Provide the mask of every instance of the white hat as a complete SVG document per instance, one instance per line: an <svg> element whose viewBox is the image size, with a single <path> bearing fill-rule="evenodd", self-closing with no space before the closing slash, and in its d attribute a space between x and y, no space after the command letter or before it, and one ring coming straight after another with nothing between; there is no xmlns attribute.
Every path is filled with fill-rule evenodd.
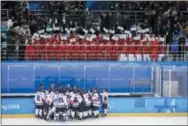
<svg viewBox="0 0 188 126"><path fill-rule="evenodd" d="M115 30L109 30L109 33L114 34L115 32Z"/></svg>
<svg viewBox="0 0 188 126"><path fill-rule="evenodd" d="M71 43L76 42L76 39L75 38L71 38L70 41Z"/></svg>
<svg viewBox="0 0 188 126"><path fill-rule="evenodd" d="M84 29L83 30L85 33L86 35L88 32L88 30Z"/></svg>
<svg viewBox="0 0 188 126"><path fill-rule="evenodd" d="M117 30L122 30L123 32L124 28L120 26L116 27L119 29Z"/></svg>
<svg viewBox="0 0 188 126"><path fill-rule="evenodd" d="M95 30L92 28L89 30L93 33L95 33Z"/></svg>
<svg viewBox="0 0 188 126"><path fill-rule="evenodd" d="M105 28L102 29L107 33L109 32L109 30Z"/></svg>
<svg viewBox="0 0 188 126"><path fill-rule="evenodd" d="M112 40L118 41L119 38L116 36L112 36Z"/></svg>
<svg viewBox="0 0 188 126"><path fill-rule="evenodd" d="M110 37L108 36L103 36L103 39L109 41L110 39Z"/></svg>

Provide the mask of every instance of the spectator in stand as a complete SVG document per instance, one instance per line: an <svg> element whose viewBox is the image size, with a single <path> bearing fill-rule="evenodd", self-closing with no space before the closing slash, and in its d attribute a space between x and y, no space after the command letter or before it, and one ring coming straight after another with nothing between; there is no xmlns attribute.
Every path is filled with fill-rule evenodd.
<svg viewBox="0 0 188 126"><path fill-rule="evenodd" d="M20 35L29 36L27 37L31 36L31 32L28 25L22 25L20 29Z"/></svg>
<svg viewBox="0 0 188 126"><path fill-rule="evenodd" d="M102 30L104 34L103 28L107 28L108 26L108 18L106 13L102 13L101 18L100 16L101 22L101 32Z"/></svg>
<svg viewBox="0 0 188 126"><path fill-rule="evenodd" d="M26 47L25 56L25 60L35 60L35 49L30 40L29 40Z"/></svg>
<svg viewBox="0 0 188 126"><path fill-rule="evenodd" d="M123 13L122 26L125 28L123 29L129 30L133 22L131 20L129 16L124 13Z"/></svg>
<svg viewBox="0 0 188 126"><path fill-rule="evenodd" d="M27 6L27 3L24 3L23 6L22 14L24 19L28 21L29 21L29 14Z"/></svg>
<svg viewBox="0 0 188 126"><path fill-rule="evenodd" d="M9 20L7 22L7 28L8 26L7 30L9 31L9 29L13 26L14 22L13 21L14 17L13 17L9 18Z"/></svg>
<svg viewBox="0 0 188 126"><path fill-rule="evenodd" d="M177 39L177 37L174 37L171 45L171 49L170 50L173 57L173 61L176 61L178 59L179 47L179 43Z"/></svg>
<svg viewBox="0 0 188 126"><path fill-rule="evenodd" d="M123 18L122 14L119 13L121 12L118 12L115 17L116 25L119 26L123 26Z"/></svg>
<svg viewBox="0 0 188 126"><path fill-rule="evenodd" d="M31 28L29 28L31 32L31 36L32 35L37 32L38 27L37 24L37 20L36 22L35 17L33 17L33 20L31 22L29 27Z"/></svg>
<svg viewBox="0 0 188 126"><path fill-rule="evenodd" d="M114 29L116 24L116 18L115 18L113 13L109 12L108 15L107 20L108 18L108 24L107 28L110 29Z"/></svg>
<svg viewBox="0 0 188 126"><path fill-rule="evenodd" d="M184 55L186 48L185 49L186 40L186 36L182 35L181 35L178 40L179 42L179 60L183 60L184 59Z"/></svg>
<svg viewBox="0 0 188 126"><path fill-rule="evenodd" d="M14 39L15 33L11 28L8 32L7 45L7 55L8 59L14 55L15 47L15 40Z"/></svg>
<svg viewBox="0 0 188 126"><path fill-rule="evenodd" d="M15 51L19 54L17 56L19 57L16 59L20 60L24 60L25 55L24 57L25 53L25 48L26 42L25 44L26 40L26 36L18 35L17 34L15 38L16 42L16 47Z"/></svg>
<svg viewBox="0 0 188 126"><path fill-rule="evenodd" d="M85 17L84 21L85 19L85 26L87 27L84 27L88 30L91 28L92 24L92 19L91 14L88 10L88 8L87 8L84 14L84 19Z"/></svg>

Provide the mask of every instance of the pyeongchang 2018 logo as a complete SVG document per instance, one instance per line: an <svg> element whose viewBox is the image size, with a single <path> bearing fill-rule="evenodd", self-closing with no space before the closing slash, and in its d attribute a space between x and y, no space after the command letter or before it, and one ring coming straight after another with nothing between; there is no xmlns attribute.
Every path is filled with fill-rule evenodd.
<svg viewBox="0 0 188 126"><path fill-rule="evenodd" d="M5 104L7 105L2 105L1 108L3 111L12 110L20 109L20 105L16 104Z"/></svg>
<svg viewBox="0 0 188 126"><path fill-rule="evenodd" d="M160 113L163 112L170 113L174 113L176 108L177 108L176 103L175 105L176 100L174 99L164 99L164 104L162 105L157 105L153 106L158 110L156 111Z"/></svg>

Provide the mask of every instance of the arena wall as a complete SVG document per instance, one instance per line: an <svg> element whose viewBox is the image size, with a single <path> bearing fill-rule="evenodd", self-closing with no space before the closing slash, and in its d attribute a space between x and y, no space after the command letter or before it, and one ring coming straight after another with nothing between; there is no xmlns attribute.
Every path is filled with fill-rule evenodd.
<svg viewBox="0 0 188 126"><path fill-rule="evenodd" d="M46 62L40 61L27 62L2 62L2 93L35 93L41 83L43 83L45 88L48 88L51 82L55 82L56 86L60 83L64 85L69 84L78 86L79 88L83 88L87 90L89 88L108 89L108 92L117 93L122 92L133 93L131 92L138 93L150 93L153 91L151 83L159 78L155 78L156 70L157 65L161 69L167 66L167 69L169 69L168 67L178 68L183 65L182 71L183 70L187 73L187 62L152 62L93 62ZM141 86L140 85L136 86L131 86L131 81L147 81L148 83ZM185 78L182 83L187 83L186 78L186 74L182 74L181 71L178 76L184 76L181 78ZM162 73L159 75L162 76Z"/></svg>
<svg viewBox="0 0 188 126"><path fill-rule="evenodd" d="M109 99L108 110L109 116L187 116L188 112L188 108L187 106L188 102L186 98L116 98L110 97ZM35 107L33 98L2 98L2 104L1 108L2 112L2 116L3 118L14 117L34 117L34 109Z"/></svg>
<svg viewBox="0 0 188 126"><path fill-rule="evenodd" d="M1 107L2 113L2 117L34 117L34 102L33 98L25 97L12 97L18 93L34 93L41 82L45 84L46 89L52 80L57 84L61 82L63 85L69 83L72 85L76 84L79 88L83 88L87 89L93 87L101 89L106 88L112 93L123 92L127 92L131 93L133 89L130 84L130 80L158 80L158 77L154 78L156 73L155 68L158 67L163 70L164 69L168 70L172 68L176 70L177 67L176 76L171 78L174 79L181 80L179 84L183 85L181 91L187 93L186 89L187 85L187 62L54 62L42 62L36 61L30 62L2 62L2 94L11 94L11 98L9 97L2 97L2 103ZM187 95L183 95L179 98L167 97L158 98L150 97L135 98L115 97L110 97L108 106L109 110L109 116L187 116L188 112L187 102ZM134 92L151 92L155 90L147 85L143 85L142 87L134 87Z"/></svg>

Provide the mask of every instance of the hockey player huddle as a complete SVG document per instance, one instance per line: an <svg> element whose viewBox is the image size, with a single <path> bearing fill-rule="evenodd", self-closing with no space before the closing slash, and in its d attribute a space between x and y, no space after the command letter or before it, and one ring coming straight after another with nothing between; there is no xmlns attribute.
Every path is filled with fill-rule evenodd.
<svg viewBox="0 0 188 126"><path fill-rule="evenodd" d="M80 120L88 118L95 118L99 117L99 109L102 104L102 106L103 111L102 116L106 116L107 112L108 94L104 89L103 92L100 97L100 95L97 89L88 90L87 92L83 90L79 89L74 86L72 90L69 85L64 89L54 89L52 85L49 90L43 90L43 85L40 85L40 89L36 92L34 100L36 105L35 114L37 117L42 118L46 120L60 120L64 121L76 119L80 119Z"/></svg>

